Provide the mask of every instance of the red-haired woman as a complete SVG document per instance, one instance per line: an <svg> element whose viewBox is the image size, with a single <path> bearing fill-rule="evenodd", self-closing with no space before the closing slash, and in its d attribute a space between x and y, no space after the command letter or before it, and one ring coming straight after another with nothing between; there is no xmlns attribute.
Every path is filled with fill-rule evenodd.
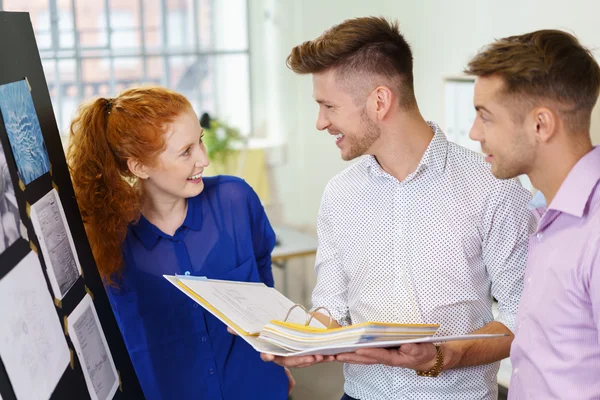
<svg viewBox="0 0 600 400"><path fill-rule="evenodd" d="M256 193L241 179L223 176L203 178L203 170L209 164L197 115L185 97L164 88L150 87L127 90L114 99L101 98L81 107L71 126L68 159L75 191L99 271L106 283L107 293L145 395L149 399L288 399L288 378L284 369L272 363L263 363L258 354L242 339L228 333L225 326L165 280L163 274L189 274L229 280L262 282L273 285L270 254L275 244L275 236Z"/></svg>

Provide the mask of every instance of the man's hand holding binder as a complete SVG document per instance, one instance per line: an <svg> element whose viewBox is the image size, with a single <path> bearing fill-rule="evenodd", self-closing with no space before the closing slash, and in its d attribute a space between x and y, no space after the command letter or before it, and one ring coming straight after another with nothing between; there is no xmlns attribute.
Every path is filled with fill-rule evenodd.
<svg viewBox="0 0 600 400"><path fill-rule="evenodd" d="M336 356L330 355L320 355L296 356L282 357L267 353L261 353L260 356L263 361L268 362L274 362L279 365L289 368L304 368L316 364L336 361ZM337 328L342 327L334 320L333 320L328 316L319 312L312 313L312 316L324 325L333 328Z"/></svg>
<svg viewBox="0 0 600 400"><path fill-rule="evenodd" d="M362 356L356 350L369 347L382 349L404 345L408 343L425 343L479 339L494 337L503 335L484 335L435 336L440 324L407 324L372 322L366 322L341 327L329 314L327 309L321 307L309 313L303 306L294 303L275 289L259 283L213 280L203 277L181 276L168 276L163 276L176 287L216 317L259 352L264 361L273 361L286 367L301 367L323 362L330 362L336 360L336 355L345 354L341 358L351 362L352 357ZM426 349L432 345L413 348ZM375 361L378 357L367 356ZM381 351L372 355L383 355Z"/></svg>
<svg viewBox="0 0 600 400"><path fill-rule="evenodd" d="M354 352L338 354L336 360L342 362L356 364L382 364L390 366L409 368L421 372L434 371L438 374L443 370L466 367L494 362L498 358L506 358L510 354L501 352L514 338L512 333L503 323L493 321L469 335L473 340L447 341L436 346L430 343L414 343L404 344L397 348L368 348L358 349ZM477 338L481 336L486 340L493 338L494 346L489 346L490 342L486 342L488 351L480 351L486 344ZM437 376L435 375L423 375L427 376Z"/></svg>

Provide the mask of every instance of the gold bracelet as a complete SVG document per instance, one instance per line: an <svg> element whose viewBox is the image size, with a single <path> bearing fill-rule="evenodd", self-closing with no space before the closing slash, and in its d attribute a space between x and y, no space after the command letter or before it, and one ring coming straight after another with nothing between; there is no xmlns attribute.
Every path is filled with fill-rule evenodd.
<svg viewBox="0 0 600 400"><path fill-rule="evenodd" d="M416 371L418 376L431 377L437 377L441 373L444 363L443 354L439 345L435 345L437 354L436 357L436 361L433 367L428 370L424 371Z"/></svg>

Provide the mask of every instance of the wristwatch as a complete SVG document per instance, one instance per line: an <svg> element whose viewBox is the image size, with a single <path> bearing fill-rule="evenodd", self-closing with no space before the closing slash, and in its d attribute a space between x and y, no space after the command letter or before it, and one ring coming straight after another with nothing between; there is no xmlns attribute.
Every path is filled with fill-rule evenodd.
<svg viewBox="0 0 600 400"><path fill-rule="evenodd" d="M437 377L443 369L444 362L443 354L439 345L435 345L437 354L436 357L436 361L433 367L425 371L421 371L417 370L416 372L418 376L431 377Z"/></svg>

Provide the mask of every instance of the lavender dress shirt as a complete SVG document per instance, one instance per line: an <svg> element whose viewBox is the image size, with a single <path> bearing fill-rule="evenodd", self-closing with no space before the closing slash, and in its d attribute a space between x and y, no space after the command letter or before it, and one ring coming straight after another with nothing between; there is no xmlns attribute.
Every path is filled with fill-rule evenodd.
<svg viewBox="0 0 600 400"><path fill-rule="evenodd" d="M537 231L530 237L528 262L526 268L524 286L516 322L515 337L511 350L513 373L509 390L509 399L600 399L600 147L596 147L582 158L572 169L548 208L537 209L541 216Z"/></svg>

